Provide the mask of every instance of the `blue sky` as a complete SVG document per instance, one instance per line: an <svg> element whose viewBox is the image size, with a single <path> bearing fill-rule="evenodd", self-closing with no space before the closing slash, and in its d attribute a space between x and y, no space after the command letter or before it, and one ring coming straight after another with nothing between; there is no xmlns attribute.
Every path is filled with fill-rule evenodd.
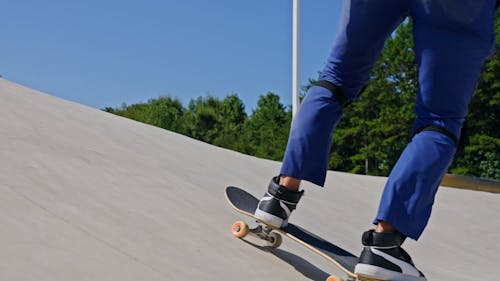
<svg viewBox="0 0 500 281"><path fill-rule="evenodd" d="M244 102L249 112L255 107L259 96L270 91L280 94L283 105L291 105L291 80L292 0L263 0L251 1L229 0L164 0L124 1L108 0L66 1L60 0L32 1L4 0L0 11L0 75L7 79L65 99L74 101L97 108L112 107L146 101L151 98L166 95L179 98L186 106L190 99L209 94L223 98L230 93L236 93ZM306 84L309 77L315 78L322 68L335 35L341 8L341 0L301 0L300 76L301 84Z"/></svg>

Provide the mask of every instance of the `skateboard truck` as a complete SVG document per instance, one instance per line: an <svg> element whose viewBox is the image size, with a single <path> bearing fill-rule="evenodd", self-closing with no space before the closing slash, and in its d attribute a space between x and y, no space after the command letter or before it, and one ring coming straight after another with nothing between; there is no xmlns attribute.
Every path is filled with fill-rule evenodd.
<svg viewBox="0 0 500 281"><path fill-rule="evenodd" d="M249 234L258 238L266 241L267 246L271 248L277 248L281 245L282 241L282 237L279 233L273 232L273 228L262 224L258 221L256 221L258 225L254 228L249 228L248 224L242 221L236 221L232 226L232 234L238 238L242 238Z"/></svg>

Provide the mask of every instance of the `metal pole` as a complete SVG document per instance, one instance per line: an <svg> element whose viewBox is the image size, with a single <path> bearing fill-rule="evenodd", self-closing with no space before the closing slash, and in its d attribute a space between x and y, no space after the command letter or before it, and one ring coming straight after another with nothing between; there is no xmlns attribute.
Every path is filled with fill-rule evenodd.
<svg viewBox="0 0 500 281"><path fill-rule="evenodd" d="M299 84L299 24L299 0L293 0L293 35L292 42L293 40L292 47L292 117L294 117L300 105L299 98L299 91L300 93Z"/></svg>

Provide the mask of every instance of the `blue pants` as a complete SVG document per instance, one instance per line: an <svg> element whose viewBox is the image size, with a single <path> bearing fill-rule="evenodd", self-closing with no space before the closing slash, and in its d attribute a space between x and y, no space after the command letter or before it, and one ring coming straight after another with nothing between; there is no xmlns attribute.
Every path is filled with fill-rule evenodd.
<svg viewBox="0 0 500 281"><path fill-rule="evenodd" d="M442 132L426 131L418 132L404 150L388 179L374 223L385 220L408 237L418 239L428 222L437 188L455 153L455 139L459 138L461 128L484 61L492 53L494 45L494 14L495 0L346 0L344 6L338 33L320 79L328 81L338 87L353 102L362 88L369 81L369 74L387 39L399 24L409 15L413 21L414 48L418 66L419 88L415 105L416 119L414 128L418 129L430 125L442 128ZM320 186L324 185L333 132L342 115L342 107L329 90L320 86L313 86L307 94L293 122L280 174L312 182Z"/></svg>

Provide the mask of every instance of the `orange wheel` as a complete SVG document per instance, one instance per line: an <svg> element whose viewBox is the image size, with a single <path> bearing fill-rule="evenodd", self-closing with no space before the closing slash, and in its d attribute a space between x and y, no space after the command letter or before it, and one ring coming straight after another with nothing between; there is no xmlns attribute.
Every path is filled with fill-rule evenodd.
<svg viewBox="0 0 500 281"><path fill-rule="evenodd" d="M330 276L325 280L328 281L344 281L343 279L332 275Z"/></svg>
<svg viewBox="0 0 500 281"><path fill-rule="evenodd" d="M237 222L233 223L231 230L233 235L239 238L243 238L244 237L248 234L249 230L249 228L247 224L245 222L241 221L235 221Z"/></svg>

